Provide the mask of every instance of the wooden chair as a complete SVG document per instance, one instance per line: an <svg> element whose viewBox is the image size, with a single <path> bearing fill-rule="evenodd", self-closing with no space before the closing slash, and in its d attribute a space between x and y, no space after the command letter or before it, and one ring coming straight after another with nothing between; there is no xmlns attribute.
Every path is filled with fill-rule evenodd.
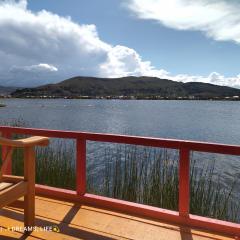
<svg viewBox="0 0 240 240"><path fill-rule="evenodd" d="M0 144L2 147L2 166L0 174L0 208L1 208L15 201L20 197L24 196L24 225L27 229L34 226L35 214L35 146L47 146L49 143L49 138L43 137L33 136L28 138L16 140L11 140L6 138L0 137ZM24 154L24 177L9 175L4 175L5 171L10 160L14 147L19 148L23 148Z"/></svg>

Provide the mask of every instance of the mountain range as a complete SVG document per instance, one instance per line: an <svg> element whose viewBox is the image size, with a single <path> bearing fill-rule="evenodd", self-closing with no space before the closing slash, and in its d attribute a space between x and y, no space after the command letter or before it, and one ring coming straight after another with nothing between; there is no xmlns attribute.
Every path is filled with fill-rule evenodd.
<svg viewBox="0 0 240 240"><path fill-rule="evenodd" d="M0 86L0 96L5 96L9 95L17 89L16 87L10 87Z"/></svg>
<svg viewBox="0 0 240 240"><path fill-rule="evenodd" d="M107 78L87 77L77 76L58 83L45 85L33 88L28 88L18 89L12 93L12 96L21 98L28 97L42 97L65 98L78 98L87 97L91 98L102 97L130 97L130 96L138 98L170 98L168 99L183 98L205 99L214 98L223 98L240 96L240 89L230 88L232 87L220 86L206 83L196 82L190 82L186 83L178 82L166 79L162 79L154 77L136 77L132 76L119 78Z"/></svg>

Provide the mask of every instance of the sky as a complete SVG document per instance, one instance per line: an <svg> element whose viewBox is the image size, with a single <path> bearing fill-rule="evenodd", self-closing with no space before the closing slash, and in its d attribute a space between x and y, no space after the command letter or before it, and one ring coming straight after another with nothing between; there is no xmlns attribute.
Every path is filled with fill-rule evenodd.
<svg viewBox="0 0 240 240"><path fill-rule="evenodd" d="M185 82L203 82L240 88L240 12L240 2L236 0L124 0L40 0L0 0L0 85L29 87L58 82L74 76L120 77L127 76L151 76Z"/></svg>

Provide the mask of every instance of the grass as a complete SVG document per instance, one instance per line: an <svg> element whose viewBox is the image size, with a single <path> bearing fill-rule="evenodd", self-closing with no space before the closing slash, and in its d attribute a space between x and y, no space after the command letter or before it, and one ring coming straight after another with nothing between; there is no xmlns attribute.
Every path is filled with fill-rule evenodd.
<svg viewBox="0 0 240 240"><path fill-rule="evenodd" d="M94 162L101 161L101 168L91 167L88 166L87 183L88 192L125 200L173 210L178 210L178 151L162 149L139 147L131 145L123 145L117 144L113 145L100 146L103 152L100 156L96 150L93 155L88 155L88 162ZM240 222L240 205L239 201L234 200L233 194L234 190L237 185L237 179L233 181L229 189L224 188L220 179L215 173L214 162L199 168L196 161L192 160L190 174L190 189L191 193L190 212L193 214L236 222ZM36 175L36 182L42 184L69 189L76 189L75 158L75 145L60 141L53 141L49 147L41 148L37 148ZM16 149L13 154L13 174L19 175L23 175L23 151L20 149Z"/></svg>

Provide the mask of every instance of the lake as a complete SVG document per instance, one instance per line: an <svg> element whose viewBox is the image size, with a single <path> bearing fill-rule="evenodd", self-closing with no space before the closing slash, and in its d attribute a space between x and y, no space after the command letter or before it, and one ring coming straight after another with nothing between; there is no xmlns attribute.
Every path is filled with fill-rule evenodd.
<svg viewBox="0 0 240 240"><path fill-rule="evenodd" d="M5 99L0 101L8 106L4 108L0 108L0 120L9 121L13 119L21 119L31 127L86 131L146 136L181 139L207 141L231 144L240 144L240 103L227 101L182 101L120 100L67 100L63 99L47 100Z"/></svg>
<svg viewBox="0 0 240 240"><path fill-rule="evenodd" d="M10 122L16 119L22 119L29 126L37 128L42 128L68 130L76 130L93 132L123 134L155 137L194 140L214 142L240 145L240 102L222 101L181 101L121 100L78 100L56 99L52 100L30 99L4 99L0 101L8 106L0 109L0 120L6 122ZM226 156L218 154L205 154L203 158L199 154L195 157L200 159L199 165L208 160L216 160L216 169L223 178L226 186L235 178L240 179L240 157ZM95 163L95 165L101 166L101 162ZM240 193L240 188L236 192Z"/></svg>

